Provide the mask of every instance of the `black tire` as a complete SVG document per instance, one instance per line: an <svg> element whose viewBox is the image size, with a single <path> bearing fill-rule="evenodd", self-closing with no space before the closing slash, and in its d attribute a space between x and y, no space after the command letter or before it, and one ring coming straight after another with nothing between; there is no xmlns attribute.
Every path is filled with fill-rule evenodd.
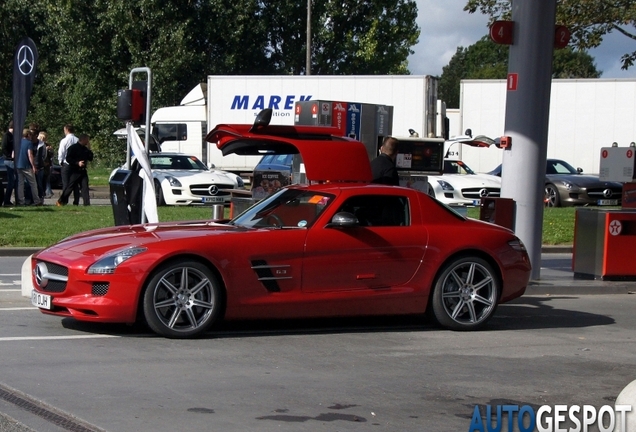
<svg viewBox="0 0 636 432"><path fill-rule="evenodd" d="M213 272L206 266L198 262L185 259L164 265L157 270L146 286L143 298L143 310L145 319L150 328L158 334L170 338L192 338L200 335L207 331L215 322L219 316L222 305L221 298L221 288Z"/></svg>
<svg viewBox="0 0 636 432"><path fill-rule="evenodd" d="M157 206L164 206L166 205L161 185L159 181L155 179L154 182L155 194Z"/></svg>
<svg viewBox="0 0 636 432"><path fill-rule="evenodd" d="M464 256L453 260L445 265L434 283L432 302L432 310L433 318L443 327L454 330L476 330L483 327L495 312L498 303L500 288L500 283L491 265L481 258L469 256Z"/></svg>
<svg viewBox="0 0 636 432"><path fill-rule="evenodd" d="M560 207L561 205L560 195L557 187L550 183L545 186L545 203L546 207Z"/></svg>

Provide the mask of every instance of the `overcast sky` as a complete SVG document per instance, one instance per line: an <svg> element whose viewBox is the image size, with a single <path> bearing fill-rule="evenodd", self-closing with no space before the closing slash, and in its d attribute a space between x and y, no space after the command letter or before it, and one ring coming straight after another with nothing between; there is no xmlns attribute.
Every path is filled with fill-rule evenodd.
<svg viewBox="0 0 636 432"><path fill-rule="evenodd" d="M467 0L417 0L418 10L418 17L417 22L421 30L418 44L413 48L414 54L409 57L409 69L413 75L441 75L443 66L447 65L459 46L468 47L488 33L487 23L488 17L480 13L470 14L462 10ZM631 67L627 72L620 69L620 58L622 54L633 51L636 47L636 42L632 41L620 34L616 33L605 37L601 46L589 52L594 58L598 70L602 71L602 78L636 78L636 66Z"/></svg>

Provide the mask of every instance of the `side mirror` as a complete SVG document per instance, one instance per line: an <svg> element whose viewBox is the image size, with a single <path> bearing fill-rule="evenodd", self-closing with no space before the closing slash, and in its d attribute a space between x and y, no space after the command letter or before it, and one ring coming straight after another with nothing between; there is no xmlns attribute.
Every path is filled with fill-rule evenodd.
<svg viewBox="0 0 636 432"><path fill-rule="evenodd" d="M579 167L577 167L577 173L579 174L583 173L583 169Z"/></svg>
<svg viewBox="0 0 636 432"><path fill-rule="evenodd" d="M337 212L333 217L331 221L327 226L330 227L350 227L359 226L359 222L357 218L353 214L349 212Z"/></svg>

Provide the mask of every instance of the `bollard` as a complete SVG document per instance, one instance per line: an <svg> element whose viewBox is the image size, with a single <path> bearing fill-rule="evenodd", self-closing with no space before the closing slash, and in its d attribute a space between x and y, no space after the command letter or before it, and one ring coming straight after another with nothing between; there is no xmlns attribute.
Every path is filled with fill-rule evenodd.
<svg viewBox="0 0 636 432"><path fill-rule="evenodd" d="M216 204L212 205L212 220L220 220L225 219L224 212L224 205L222 204Z"/></svg>

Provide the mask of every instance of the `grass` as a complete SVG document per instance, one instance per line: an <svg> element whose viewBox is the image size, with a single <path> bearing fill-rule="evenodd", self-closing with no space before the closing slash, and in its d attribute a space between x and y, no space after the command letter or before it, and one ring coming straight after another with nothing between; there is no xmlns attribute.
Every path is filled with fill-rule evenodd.
<svg viewBox="0 0 636 432"><path fill-rule="evenodd" d="M70 206L56 207L51 206L37 207L0 208L0 224L3 228L0 232L0 247L45 247L73 234L93 229L114 226L113 210L110 206ZM544 212L543 235L543 244L554 245L568 245L573 243L574 221L576 208L546 208ZM212 211L210 207L203 207L165 206L158 209L159 221L196 220L205 220L211 217ZM475 207L468 210L468 217L479 218L479 208ZM226 217L229 217L229 209L226 208Z"/></svg>
<svg viewBox="0 0 636 432"><path fill-rule="evenodd" d="M89 177L89 182L90 186L108 186L109 184L110 173L112 172L112 168L97 168L89 167L88 171Z"/></svg>
<svg viewBox="0 0 636 432"><path fill-rule="evenodd" d="M575 221L576 207L565 207L561 208L544 208L544 214L542 236L542 244L549 245L571 245L573 242ZM468 208L467 216L479 219L479 207Z"/></svg>
<svg viewBox="0 0 636 432"><path fill-rule="evenodd" d="M95 205L86 207L69 205L62 207L47 206L39 207L0 208L0 225L3 229L0 233L0 247L45 247L71 235L88 230L105 227L114 226L114 220L112 207ZM210 219L213 210L209 207L179 207L167 206L158 208L159 221L196 220Z"/></svg>

